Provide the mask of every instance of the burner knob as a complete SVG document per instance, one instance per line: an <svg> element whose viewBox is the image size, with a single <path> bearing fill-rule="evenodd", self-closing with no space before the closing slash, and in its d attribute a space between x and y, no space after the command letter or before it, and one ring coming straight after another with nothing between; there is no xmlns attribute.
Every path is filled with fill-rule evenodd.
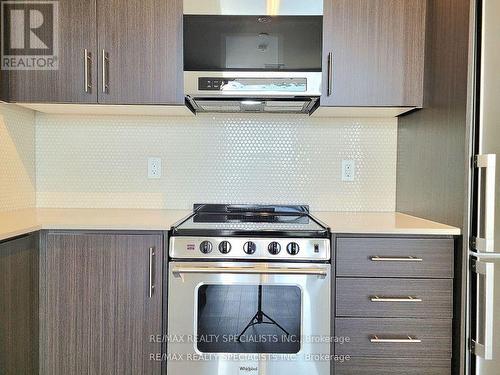
<svg viewBox="0 0 500 375"><path fill-rule="evenodd" d="M255 242L249 241L244 244L243 249L245 253L251 255L255 253L256 249L256 244L254 243Z"/></svg>
<svg viewBox="0 0 500 375"><path fill-rule="evenodd" d="M300 248L298 244L294 242L292 242L287 245L287 252L291 255L295 255L299 253Z"/></svg>
<svg viewBox="0 0 500 375"><path fill-rule="evenodd" d="M224 254L228 254L231 250L231 244L227 241L222 241L219 245L219 251Z"/></svg>
<svg viewBox="0 0 500 375"><path fill-rule="evenodd" d="M205 254L211 253L212 251L212 243L209 241L203 241L200 245L200 251Z"/></svg>
<svg viewBox="0 0 500 375"><path fill-rule="evenodd" d="M270 254L275 255L279 254L281 250L281 247L279 243L277 242L271 242L268 246L268 250Z"/></svg>

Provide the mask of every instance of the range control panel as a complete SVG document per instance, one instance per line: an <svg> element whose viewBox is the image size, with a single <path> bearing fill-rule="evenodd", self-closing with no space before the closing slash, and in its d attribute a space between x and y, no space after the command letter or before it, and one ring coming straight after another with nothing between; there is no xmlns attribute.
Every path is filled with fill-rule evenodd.
<svg viewBox="0 0 500 375"><path fill-rule="evenodd" d="M330 249L330 240L322 238L318 239L304 238L260 238L228 237L193 237L175 236L170 238L169 249L169 253L170 257L178 259L247 259L312 260L329 260L331 252Z"/></svg>

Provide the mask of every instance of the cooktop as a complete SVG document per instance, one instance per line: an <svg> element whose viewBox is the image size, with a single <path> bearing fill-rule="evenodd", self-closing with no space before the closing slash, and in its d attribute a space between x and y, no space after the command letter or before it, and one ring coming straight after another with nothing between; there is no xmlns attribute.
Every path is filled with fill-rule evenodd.
<svg viewBox="0 0 500 375"><path fill-rule="evenodd" d="M181 236L274 236L299 237L329 237L329 228L311 215L307 205L245 205L223 204L195 204L190 215L174 225L171 230L172 235Z"/></svg>

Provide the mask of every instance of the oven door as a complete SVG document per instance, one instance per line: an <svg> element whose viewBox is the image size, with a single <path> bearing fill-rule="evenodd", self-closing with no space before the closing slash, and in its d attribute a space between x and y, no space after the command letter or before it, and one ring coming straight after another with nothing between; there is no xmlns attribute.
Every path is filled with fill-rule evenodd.
<svg viewBox="0 0 500 375"><path fill-rule="evenodd" d="M331 372L328 358L330 351L330 264L214 262L170 262L169 267L167 370L168 374L226 375L255 375L259 374L288 375L327 375Z"/></svg>

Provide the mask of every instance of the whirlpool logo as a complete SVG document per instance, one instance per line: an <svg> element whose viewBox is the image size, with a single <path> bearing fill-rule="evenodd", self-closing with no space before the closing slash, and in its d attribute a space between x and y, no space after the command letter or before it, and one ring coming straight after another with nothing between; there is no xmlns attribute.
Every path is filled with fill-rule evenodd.
<svg viewBox="0 0 500 375"><path fill-rule="evenodd" d="M58 70L58 36L58 1L12 1L1 1L1 69L6 70Z"/></svg>
<svg viewBox="0 0 500 375"><path fill-rule="evenodd" d="M258 374L258 367L254 366L240 366L239 369L239 373L242 374Z"/></svg>

